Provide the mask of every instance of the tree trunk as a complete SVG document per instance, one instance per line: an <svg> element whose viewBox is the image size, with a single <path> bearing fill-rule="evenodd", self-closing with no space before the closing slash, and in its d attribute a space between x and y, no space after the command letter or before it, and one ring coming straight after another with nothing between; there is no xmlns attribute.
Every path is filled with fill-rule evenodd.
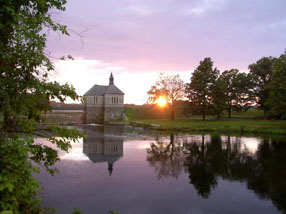
<svg viewBox="0 0 286 214"><path fill-rule="evenodd" d="M170 155L171 159L171 162L173 160L174 146L174 135L172 132L170 135L170 145L169 143L168 147L171 146L172 146ZM169 149L168 150L169 152Z"/></svg>
<svg viewBox="0 0 286 214"><path fill-rule="evenodd" d="M201 152L202 150L203 160L205 157L205 137L203 133L202 135L202 148Z"/></svg>
<svg viewBox="0 0 286 214"><path fill-rule="evenodd" d="M202 111L203 115L203 121L205 121L206 109L206 99L204 96L203 103L203 113Z"/></svg>
<svg viewBox="0 0 286 214"><path fill-rule="evenodd" d="M268 116L268 110L266 109L264 109L264 120L267 120Z"/></svg>
<svg viewBox="0 0 286 214"><path fill-rule="evenodd" d="M231 118L232 114L231 116L232 107L233 106L229 105L228 112L228 117Z"/></svg>
<svg viewBox="0 0 286 214"><path fill-rule="evenodd" d="M171 111L171 120L174 120L175 118L175 113L173 108Z"/></svg>
<svg viewBox="0 0 286 214"><path fill-rule="evenodd" d="M171 105L171 120L174 120L175 118L175 112L173 102Z"/></svg>
<svg viewBox="0 0 286 214"><path fill-rule="evenodd" d="M220 119L220 113L217 113L217 120Z"/></svg>

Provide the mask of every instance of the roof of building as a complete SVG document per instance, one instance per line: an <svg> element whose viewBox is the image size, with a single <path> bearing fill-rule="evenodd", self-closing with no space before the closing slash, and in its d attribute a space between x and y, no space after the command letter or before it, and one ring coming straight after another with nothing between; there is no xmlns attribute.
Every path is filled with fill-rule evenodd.
<svg viewBox="0 0 286 214"><path fill-rule="evenodd" d="M100 85L95 85L84 94L84 96L104 96L106 94L119 94L124 95L124 93L118 88L114 85L113 84L111 85L106 86Z"/></svg>
<svg viewBox="0 0 286 214"><path fill-rule="evenodd" d="M99 154L89 154L91 153L85 155L94 163L99 163L103 162L114 163L124 155L118 154L109 155Z"/></svg>

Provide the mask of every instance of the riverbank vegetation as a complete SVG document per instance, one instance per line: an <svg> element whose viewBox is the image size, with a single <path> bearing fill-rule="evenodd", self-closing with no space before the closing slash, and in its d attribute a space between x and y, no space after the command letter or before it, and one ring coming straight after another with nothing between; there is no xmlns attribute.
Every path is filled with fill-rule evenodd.
<svg viewBox="0 0 286 214"><path fill-rule="evenodd" d="M52 176L57 170L54 166L55 162L59 160L58 154L58 150L68 151L71 146L70 142L74 141L83 136L78 130L55 126L46 127L47 138L52 144L56 145L57 149L52 148L41 144L37 144L34 140L34 132L38 127L37 123L43 119L43 113L51 110L50 99L57 99L64 103L67 97L75 100L80 98L76 93L74 88L67 84L62 85L57 82L49 82L49 75L54 69L53 63L50 59L50 53L46 51L47 32L54 31L64 35L69 35L66 26L57 23L52 20L49 10L55 10L64 11L65 0L43 0L27 1L22 0L16 1L8 0L6 1L1 1L0 16L0 120L0 214L28 214L53 213L51 209L46 209L41 206L41 200L38 196L40 189L39 183L33 176L34 173L39 173L41 167L46 169Z"/></svg>
<svg viewBox="0 0 286 214"><path fill-rule="evenodd" d="M146 127L152 128L153 129L180 132L214 132L224 134L238 134L243 135L247 134L272 135L272 134L279 135L286 135L286 121L275 121L253 120L210 120L206 121L196 120L179 119L175 120L144 120L140 122L146 123ZM148 125L149 124L153 124L152 126Z"/></svg>
<svg viewBox="0 0 286 214"><path fill-rule="evenodd" d="M152 128L164 130L181 131L229 132L242 134L246 133L259 134L286 134L286 115L286 51L277 58L273 57L264 57L249 66L249 73L241 72L237 69L232 69L221 72L214 65L213 61L208 57L202 60L194 71L190 76L190 81L182 87L182 81L178 75L174 76L163 76L161 73L155 85L147 92L149 96L150 105L138 107L132 106L126 108L126 113L130 120L140 120L139 126L148 126ZM168 104L162 108L162 106L156 106L156 99L165 97ZM175 94L179 87L185 91L180 90L180 97ZM199 121L201 117L203 122Z"/></svg>
<svg viewBox="0 0 286 214"><path fill-rule="evenodd" d="M182 81L178 75L174 76L164 76L160 75L157 81L148 92L149 97L148 101L152 104L156 103L157 99L164 97L169 104L170 119L174 120L174 109L178 106L180 101L185 103L184 112L185 116L196 115L201 115L204 121L207 115L215 115L219 119L224 111L228 111L228 117L232 118L232 112L246 111L251 108L256 108L264 111L264 119L286 119L286 51L277 58L273 57L264 57L249 66L249 73L241 72L235 68L221 72L214 66L214 62L208 57L202 60L194 71L190 75L190 81L183 86ZM178 97L176 92L180 92Z"/></svg>
<svg viewBox="0 0 286 214"><path fill-rule="evenodd" d="M168 109L162 109L154 105L136 106L129 106L125 107L125 112L131 124L135 126L147 127L153 129L170 131L189 132L215 132L229 134L267 134L265 135L273 134L286 135L286 120L263 120L264 114L263 110L254 109L250 109L247 111L232 112L232 118L228 118L228 112L226 111L222 112L221 119L217 120L216 116L212 115L207 116L205 121L202 121L200 115L194 115L190 117L186 117L183 113L183 108L179 106L185 106L181 102L176 111L177 119L173 120L170 119L168 113Z"/></svg>

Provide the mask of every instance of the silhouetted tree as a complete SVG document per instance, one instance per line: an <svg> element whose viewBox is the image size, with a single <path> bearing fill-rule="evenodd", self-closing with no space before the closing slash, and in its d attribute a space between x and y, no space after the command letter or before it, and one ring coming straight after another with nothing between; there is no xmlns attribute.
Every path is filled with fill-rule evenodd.
<svg viewBox="0 0 286 214"><path fill-rule="evenodd" d="M186 92L190 103L190 105L188 109L191 114L198 115L202 115L204 121L207 114L212 114L214 113L213 109L212 94L212 88L215 83L216 79L218 78L219 72L216 68L213 68L213 63L211 59L212 58L205 58L202 62L201 60L199 65L193 73L189 84L187 84Z"/></svg>
<svg viewBox="0 0 286 214"><path fill-rule="evenodd" d="M270 87L269 87L273 78L274 66L275 58L271 57L263 57L255 63L249 65L250 73L252 76L252 80L254 84L253 88L254 92L255 100L258 105L258 107L264 111L264 119L267 119L269 113L270 107L268 102L266 101L269 99L270 93Z"/></svg>
<svg viewBox="0 0 286 214"><path fill-rule="evenodd" d="M217 116L217 119L219 119L224 109L226 109L227 105L227 97L226 93L227 89L227 84L222 77L219 77L215 82L212 88L211 89L211 94L213 106L214 111Z"/></svg>
<svg viewBox="0 0 286 214"><path fill-rule="evenodd" d="M181 79L179 75L166 75L163 73L161 73L157 81L156 82L147 93L148 93L149 99L148 97L148 102L153 103L157 101L159 97L164 96L169 105L171 118L173 121L175 118L175 112L176 102L183 99L185 95L185 85L184 83Z"/></svg>
<svg viewBox="0 0 286 214"><path fill-rule="evenodd" d="M271 115L279 119L286 119L286 54L282 54L274 63L274 68L273 79L270 85L269 84L270 95L266 103L266 106L269 106Z"/></svg>
<svg viewBox="0 0 286 214"><path fill-rule="evenodd" d="M232 70L227 70L222 73L220 78L225 81L226 85L227 85L225 93L226 97L226 110L227 108L229 118L231 118L231 115L233 108L238 111L243 109L244 106L246 108L251 104L252 100L252 95L251 91L252 87L251 82L251 76L245 73L240 73L238 69L230 69Z"/></svg>

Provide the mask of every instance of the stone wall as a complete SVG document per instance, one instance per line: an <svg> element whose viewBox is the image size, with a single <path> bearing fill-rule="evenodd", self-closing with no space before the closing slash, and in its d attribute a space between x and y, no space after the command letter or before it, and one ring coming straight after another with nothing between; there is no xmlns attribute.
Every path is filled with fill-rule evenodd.
<svg viewBox="0 0 286 214"><path fill-rule="evenodd" d="M82 124L85 122L85 118L84 111L82 110L54 110L50 112L49 112L43 115L46 117L46 120L41 123L43 124Z"/></svg>
<svg viewBox="0 0 286 214"><path fill-rule="evenodd" d="M89 124L94 123L103 123L104 119L104 109L103 107L91 106L85 106L85 113L86 111L85 118L85 123Z"/></svg>
<svg viewBox="0 0 286 214"><path fill-rule="evenodd" d="M124 107L106 107L104 113L102 107L90 106L86 106L87 111L83 110L54 110L45 114L46 120L41 123L44 124L94 124L103 123L104 121L119 120L123 120Z"/></svg>
<svg viewBox="0 0 286 214"><path fill-rule="evenodd" d="M116 120L123 120L124 107L105 107L104 118L105 121Z"/></svg>

